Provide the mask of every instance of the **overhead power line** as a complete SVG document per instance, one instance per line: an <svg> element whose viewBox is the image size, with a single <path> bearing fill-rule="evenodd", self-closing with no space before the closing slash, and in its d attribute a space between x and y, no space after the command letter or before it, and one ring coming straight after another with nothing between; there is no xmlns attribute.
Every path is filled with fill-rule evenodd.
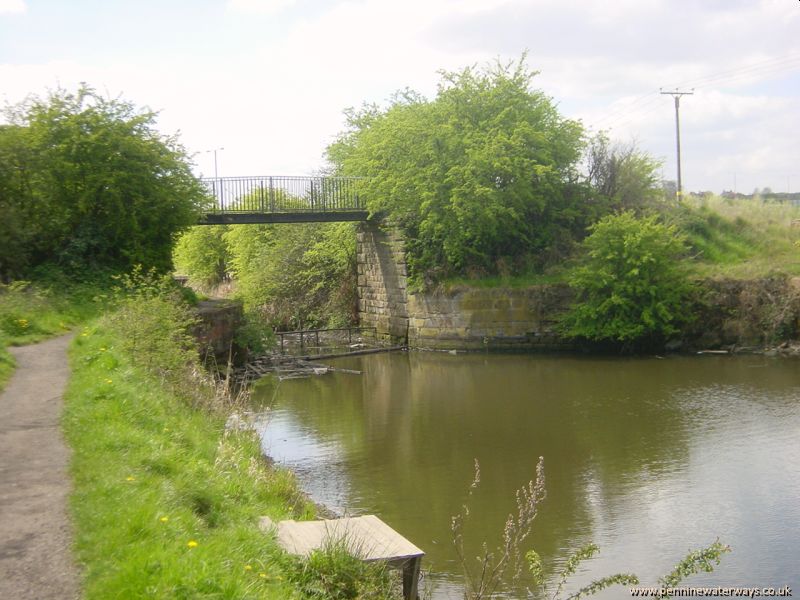
<svg viewBox="0 0 800 600"><path fill-rule="evenodd" d="M787 56L768 59L740 67L725 70L709 75L686 80L668 87L677 89L691 87L696 90L729 83L736 83L751 80L756 81L800 70L800 54ZM649 92L612 108L607 112L594 120L588 126L595 129L609 129L621 126L633 121L644 117L659 109L658 92Z"/></svg>
<svg viewBox="0 0 800 600"><path fill-rule="evenodd" d="M690 86L694 88L705 87L714 83L737 80L752 75L771 75L789 72L800 68L800 54L777 57L722 71L712 74L682 81L670 87L685 88Z"/></svg>

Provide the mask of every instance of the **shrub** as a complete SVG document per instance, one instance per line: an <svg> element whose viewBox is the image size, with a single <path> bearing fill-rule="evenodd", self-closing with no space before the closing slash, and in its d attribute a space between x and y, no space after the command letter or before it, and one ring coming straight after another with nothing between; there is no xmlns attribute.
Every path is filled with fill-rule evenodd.
<svg viewBox="0 0 800 600"><path fill-rule="evenodd" d="M116 309L105 316L107 324L119 334L121 349L130 355L151 374L161 377L163 381L178 384L183 380L188 369L196 368L198 357L196 342L190 331L198 322L190 307L183 298L177 286L169 276L158 277L154 271L145 272L139 267L135 267L130 274L117 277L119 284L115 291L116 299Z"/></svg>
<svg viewBox="0 0 800 600"><path fill-rule="evenodd" d="M655 216L639 219L629 212L606 216L590 228L591 233L583 243L585 254L582 262L569 273L569 283L577 292L579 298L562 320L563 331L570 337L627 344L645 341L659 341L677 331L677 325L686 318L681 309L691 288L683 264L680 259L686 248L683 236L679 235L676 228L658 223Z"/></svg>

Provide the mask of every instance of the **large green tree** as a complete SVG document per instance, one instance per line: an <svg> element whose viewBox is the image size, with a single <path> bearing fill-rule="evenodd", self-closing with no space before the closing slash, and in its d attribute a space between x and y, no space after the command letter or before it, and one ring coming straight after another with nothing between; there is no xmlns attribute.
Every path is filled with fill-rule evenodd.
<svg viewBox="0 0 800 600"><path fill-rule="evenodd" d="M49 262L77 271L93 267L127 269L136 264L163 270L170 268L172 242L177 232L195 222L207 198L199 181L191 174L189 158L175 136L163 136L155 127L156 113L139 109L125 100L105 98L84 85L74 93L61 90L4 109L6 124L0 130L0 206L4 218L0 220L0 277L20 276L29 268Z"/></svg>
<svg viewBox="0 0 800 600"><path fill-rule="evenodd" d="M530 85L536 73L528 70L524 58L516 63L494 65L483 69L468 68L456 73L443 72L435 99L427 100L410 90L398 94L384 111L373 105L346 112L349 128L328 150L328 158L340 174L366 176L363 193L372 213L385 213L404 230L408 244L410 267L417 280L433 280L453 274L494 272L500 264L520 264L572 233L579 235L590 221L576 167L582 151L583 128L578 122L563 118L550 98Z"/></svg>

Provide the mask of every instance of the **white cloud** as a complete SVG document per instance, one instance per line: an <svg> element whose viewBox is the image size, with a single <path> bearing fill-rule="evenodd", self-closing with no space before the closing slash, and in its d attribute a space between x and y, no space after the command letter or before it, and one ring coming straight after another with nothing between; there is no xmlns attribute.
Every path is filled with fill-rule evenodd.
<svg viewBox="0 0 800 600"><path fill-rule="evenodd" d="M230 11L252 14L274 14L286 9L295 4L297 0L228 0L227 7Z"/></svg>
<svg viewBox="0 0 800 600"><path fill-rule="evenodd" d="M0 15L7 14L15 14L24 13L27 9L26 5L25 0L0 0Z"/></svg>
<svg viewBox="0 0 800 600"><path fill-rule="evenodd" d="M672 57L673 43L666 44L663 31L674 29L665 0L623 0L613 8L614 24L607 21L609 14L600 4L569 0L409 0L400 4L383 0L345 0L312 14L295 7L283 14L279 29L268 15L253 13L247 24L273 26L273 35L248 36L242 45L204 60L192 60L190 49L181 55L166 53L155 62L132 54L110 60L98 47L96 60L0 66L4 97L10 102L59 84L70 89L85 80L103 91L162 111L158 122L165 134L181 130L183 143L197 154L199 171L213 173L213 156L202 151L225 146L218 156L220 175L304 174L320 167L323 149L343 127L342 109L366 102L383 102L393 91L408 86L430 97L435 94L439 69L456 70L471 64L518 57L525 48L530 48L529 65L543 72L533 83L555 99L563 114L599 128L612 128L612 136L624 141L635 137L642 148L665 160L664 174L671 178L674 171L674 115L672 99L657 92L660 86L697 85L697 94L682 102L683 171L686 188L722 190L737 171L740 189L780 185L788 176L800 183L790 131L800 131L800 114L795 109L798 85L750 88L718 86L712 77L729 72L741 74L735 83L752 85L765 71L753 66L774 59L777 71L788 69L797 48L792 32L799 23L778 0L763 0L759 3L707 0L692 5L694 29L674 39L680 55ZM288 0L229 0L229 11L289 8ZM229 27L239 26L240 19L230 19Z"/></svg>

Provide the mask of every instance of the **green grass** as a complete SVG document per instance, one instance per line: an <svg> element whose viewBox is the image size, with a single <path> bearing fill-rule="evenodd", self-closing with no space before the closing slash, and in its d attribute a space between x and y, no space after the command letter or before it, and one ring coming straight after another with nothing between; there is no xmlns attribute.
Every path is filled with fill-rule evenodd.
<svg viewBox="0 0 800 600"><path fill-rule="evenodd" d="M134 362L145 360L137 353L131 356L122 349L127 347L113 328L119 320L105 317L77 335L71 349L72 378L68 387L63 425L73 452L71 467L74 489L70 502L76 530L76 548L79 562L84 565L84 594L86 599L126 598L392 598L380 584L386 576L336 554L324 553L308 562L288 557L270 536L258 530L258 518L264 514L274 520L312 517L315 509L300 492L291 472L269 467L261 454L259 441L253 432L224 432L225 415L218 402L208 401L208 382L191 383L188 368L185 377L160 376L151 368L143 369ZM193 384L200 400L191 398Z"/></svg>
<svg viewBox="0 0 800 600"><path fill-rule="evenodd" d="M455 277L447 279L443 283L444 289L449 291L464 287L469 288L522 288L540 285L561 283L566 281L566 270L561 269L544 274L531 273L511 276L501 276L483 277L479 279L471 279L464 277Z"/></svg>
<svg viewBox="0 0 800 600"><path fill-rule="evenodd" d="M185 401L164 389L158 380L137 368L117 347L119 342L109 332L87 330L77 336L71 351L72 376L67 393L63 425L74 455L71 466L74 488L71 504L76 526L78 559L85 567L84 591L86 598L288 598L294 595L281 566L281 555L274 541L256 528L260 514L278 519L309 515L310 505L299 495L292 475L284 471L268 469L261 457L258 442L251 433L223 433L223 416L190 408Z"/></svg>
<svg viewBox="0 0 800 600"><path fill-rule="evenodd" d="M664 210L662 217L667 224L673 224L687 237L689 252L686 258L691 276L697 279L739 279L748 280L777 275L800 276L800 208L789 204L755 199L728 199L713 196L702 198L690 197L679 206ZM561 264L551 268L544 274L521 274L503 277L495 276L472 279L464 277L447 279L441 286L446 292L464 288L517 288L566 282L570 264L581 257L571 256Z"/></svg>
<svg viewBox="0 0 800 600"><path fill-rule="evenodd" d="M692 274L699 278L711 278L752 279L779 274L800 275L800 230L797 226L800 221L800 208L781 203L739 199L731 200L718 197L709 197L701 199L688 199L684 205L667 216L667 220L676 224L687 237L691 250L690 264Z"/></svg>
<svg viewBox="0 0 800 600"><path fill-rule="evenodd" d="M15 364L13 358L7 350L7 346L18 346L37 342L47 338L66 333L79 324L98 314L106 302L106 296L103 289L94 284L73 284L59 280L47 280L35 282L18 281L7 285L0 285L0 390L4 389L5 385L13 372Z"/></svg>
<svg viewBox="0 0 800 600"><path fill-rule="evenodd" d="M6 348L7 344L0 337L0 391L2 391L13 373L15 368L15 358L10 354Z"/></svg>

